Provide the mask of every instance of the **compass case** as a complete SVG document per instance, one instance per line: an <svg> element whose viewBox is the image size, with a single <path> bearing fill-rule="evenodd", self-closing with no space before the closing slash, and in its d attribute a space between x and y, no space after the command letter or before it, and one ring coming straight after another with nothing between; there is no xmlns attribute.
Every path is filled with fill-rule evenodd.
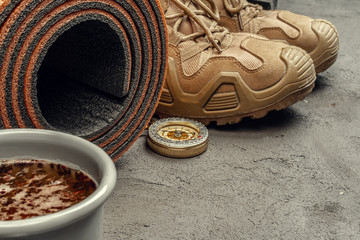
<svg viewBox="0 0 360 240"><path fill-rule="evenodd" d="M181 118L164 118L153 123L149 128L148 137L147 142L149 147L155 152L161 155L169 157L178 158L187 158L196 156L206 151L208 144L208 131L206 127L201 123L191 119Z"/></svg>

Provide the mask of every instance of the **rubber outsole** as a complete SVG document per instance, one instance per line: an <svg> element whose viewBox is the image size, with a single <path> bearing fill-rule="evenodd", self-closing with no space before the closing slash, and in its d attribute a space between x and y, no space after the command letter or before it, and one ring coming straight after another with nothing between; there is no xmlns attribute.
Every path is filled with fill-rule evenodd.
<svg viewBox="0 0 360 240"><path fill-rule="evenodd" d="M226 117L212 118L192 118L202 123L206 126L214 122L217 126L229 124L235 124L241 122L243 118L249 117L253 119L256 119L264 117L271 111L278 111L284 109L297 102L302 100L311 93L316 83L312 83L310 86L298 92L294 93L280 101L272 105L260 110L253 112L239 115L235 116ZM174 116L162 113L157 113L158 117L161 119L163 118L174 117Z"/></svg>
<svg viewBox="0 0 360 240"><path fill-rule="evenodd" d="M309 53L312 58L313 59L316 73L321 73L328 69L336 60L338 55L339 45L339 39L337 31L333 24L325 20L320 19L312 21L312 28L316 35L318 36L319 42L316 48L310 53Z"/></svg>

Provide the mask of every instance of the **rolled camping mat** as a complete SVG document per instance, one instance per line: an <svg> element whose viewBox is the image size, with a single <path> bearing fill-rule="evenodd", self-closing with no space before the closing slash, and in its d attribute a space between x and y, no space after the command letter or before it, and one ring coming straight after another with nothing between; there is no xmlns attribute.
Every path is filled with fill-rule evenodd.
<svg viewBox="0 0 360 240"><path fill-rule="evenodd" d="M160 8L160 3L156 0L119 0L115 1L105 0L0 0L0 111L1 115L0 128L29 128L48 129L65 132L85 138L104 149L115 161L130 147L141 134L150 120L157 106L165 76L167 57L167 38L165 21Z"/></svg>

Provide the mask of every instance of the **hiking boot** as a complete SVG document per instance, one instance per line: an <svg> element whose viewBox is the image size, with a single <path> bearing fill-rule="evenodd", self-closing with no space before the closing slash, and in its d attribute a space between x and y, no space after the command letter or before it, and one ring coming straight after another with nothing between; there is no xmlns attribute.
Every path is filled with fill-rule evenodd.
<svg viewBox="0 0 360 240"><path fill-rule="evenodd" d="M282 10L265 10L259 5L250 3L245 0L214 0L219 8L220 16L219 25L226 27L232 32L246 32L256 34L260 34L270 39L275 39L284 40L290 44L300 47L308 52L313 59L316 71L318 73L322 72L329 68L336 60L339 47L339 43L338 34L334 26L328 21L320 19L313 19L309 17Z"/></svg>
<svg viewBox="0 0 360 240"><path fill-rule="evenodd" d="M272 41L264 37L248 33L230 33L226 28L220 27L214 19L219 19L218 10L213 0L163 0L162 5L167 23L168 37L168 62L167 77L157 110L159 117L182 117L195 119L207 125L212 122L222 125L230 123L237 123L244 117L259 118L265 116L269 111L282 109L302 99L312 91L316 77L313 62L310 56L302 49L279 41Z"/></svg>

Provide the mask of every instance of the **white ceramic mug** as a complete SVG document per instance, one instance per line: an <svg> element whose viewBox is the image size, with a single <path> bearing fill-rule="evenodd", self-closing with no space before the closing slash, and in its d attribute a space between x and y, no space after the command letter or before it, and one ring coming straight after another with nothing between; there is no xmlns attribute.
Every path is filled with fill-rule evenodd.
<svg viewBox="0 0 360 240"><path fill-rule="evenodd" d="M2 159L31 157L35 159L44 159L55 160L68 165L75 165L89 174L98 184L97 190L84 200L68 208L52 214L21 220L7 221L0 221L0 239L3 240L49 240L101 240L103 231L103 205L106 200L115 187L116 179L116 171L115 166L111 158L100 148L94 144L86 140L79 137L64 133L47 130L31 129L11 129L7 130L0 130L0 161Z"/></svg>

